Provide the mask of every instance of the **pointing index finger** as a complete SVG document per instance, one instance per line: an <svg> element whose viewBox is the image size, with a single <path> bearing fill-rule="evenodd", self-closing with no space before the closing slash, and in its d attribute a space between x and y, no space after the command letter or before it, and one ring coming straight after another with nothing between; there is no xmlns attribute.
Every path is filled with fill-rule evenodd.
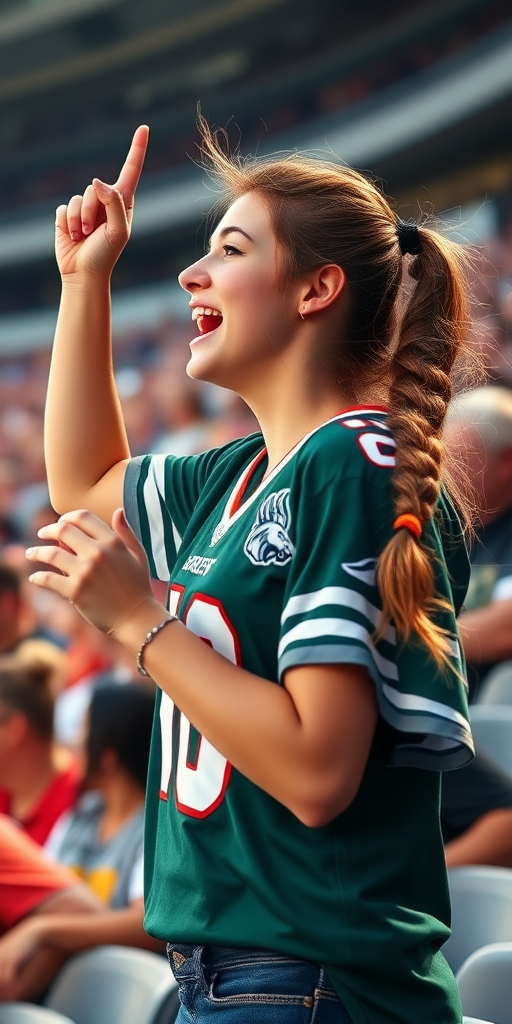
<svg viewBox="0 0 512 1024"><path fill-rule="evenodd" d="M133 197L139 181L143 166L148 143L149 129L145 124L136 128L128 154L117 181L113 187L117 189L122 193L124 200L125 206L128 210L133 202Z"/></svg>

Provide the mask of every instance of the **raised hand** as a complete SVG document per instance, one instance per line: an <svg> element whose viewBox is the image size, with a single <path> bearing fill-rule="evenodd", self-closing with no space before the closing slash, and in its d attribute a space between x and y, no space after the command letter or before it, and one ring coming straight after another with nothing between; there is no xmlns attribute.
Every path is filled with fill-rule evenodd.
<svg viewBox="0 0 512 1024"><path fill-rule="evenodd" d="M117 180L112 186L95 178L82 195L73 196L67 205L59 206L56 212L56 256L62 278L72 277L83 272L95 275L109 275L130 236L135 192L141 173L147 147L149 130L147 126L140 126L135 133L125 162Z"/></svg>

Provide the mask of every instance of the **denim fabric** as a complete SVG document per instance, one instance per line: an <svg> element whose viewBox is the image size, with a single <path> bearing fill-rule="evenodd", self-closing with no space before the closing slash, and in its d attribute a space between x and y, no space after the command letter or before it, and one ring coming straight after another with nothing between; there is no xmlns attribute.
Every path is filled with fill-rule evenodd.
<svg viewBox="0 0 512 1024"><path fill-rule="evenodd" d="M353 1024L324 970L319 965L265 950L236 949L169 943L167 947L169 962L178 983L181 1004L176 1024L205 1024L214 1018L221 1024L266 1024L275 1018L282 1024Z"/></svg>

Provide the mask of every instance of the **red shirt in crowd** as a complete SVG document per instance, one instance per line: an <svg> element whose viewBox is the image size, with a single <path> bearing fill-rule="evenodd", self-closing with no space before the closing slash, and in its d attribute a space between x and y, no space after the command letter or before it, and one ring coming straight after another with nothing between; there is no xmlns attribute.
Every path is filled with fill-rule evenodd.
<svg viewBox="0 0 512 1024"><path fill-rule="evenodd" d="M80 779L77 765L73 762L69 767L59 772L53 779L38 801L26 816L18 822L32 839L40 845L45 843L54 825L64 812L73 807L77 801ZM0 789L0 813L9 815L11 811L11 796L4 790Z"/></svg>
<svg viewBox="0 0 512 1024"><path fill-rule="evenodd" d="M0 934L7 930L54 895L77 885L79 880L71 871L46 859L43 851L12 820L0 814Z"/></svg>

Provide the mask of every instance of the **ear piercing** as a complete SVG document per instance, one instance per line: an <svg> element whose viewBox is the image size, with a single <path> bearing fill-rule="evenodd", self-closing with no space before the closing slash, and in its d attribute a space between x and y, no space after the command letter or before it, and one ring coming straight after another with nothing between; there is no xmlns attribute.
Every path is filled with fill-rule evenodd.
<svg viewBox="0 0 512 1024"><path fill-rule="evenodd" d="M305 309L306 311L306 306L304 303L299 310L299 314L302 319L304 320L305 319L304 314Z"/></svg>

